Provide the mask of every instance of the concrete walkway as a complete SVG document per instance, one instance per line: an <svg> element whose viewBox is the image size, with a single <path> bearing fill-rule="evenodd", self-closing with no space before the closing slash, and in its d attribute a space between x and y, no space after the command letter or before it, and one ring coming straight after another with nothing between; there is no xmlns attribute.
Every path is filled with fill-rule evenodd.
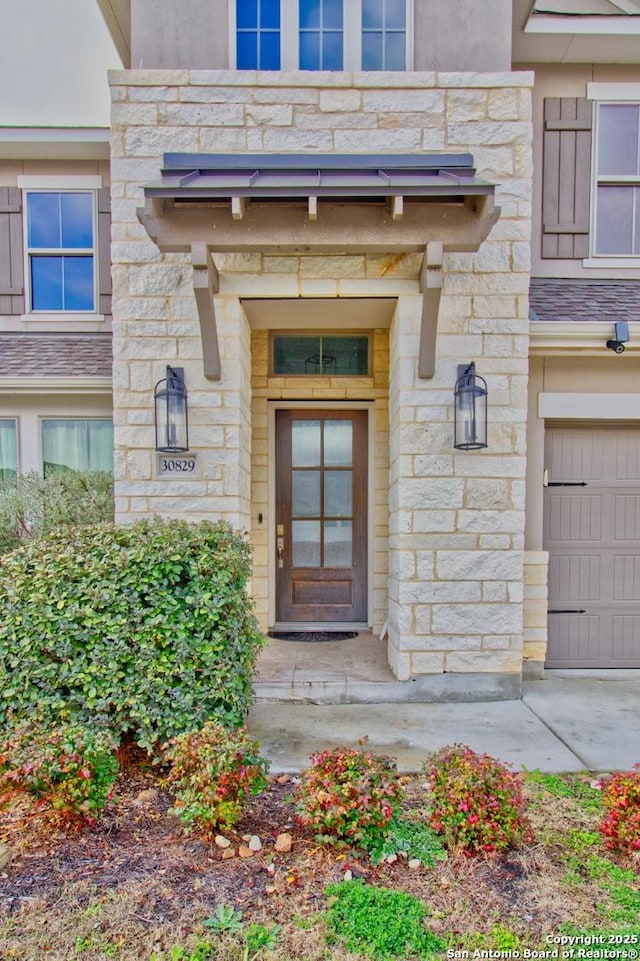
<svg viewBox="0 0 640 961"><path fill-rule="evenodd" d="M419 771L427 753L447 744L462 743L512 764L516 768L538 769L548 772L588 770L600 772L629 768L640 761L640 671L547 671L544 680L525 683L522 700L452 703L375 703L319 704L258 699L249 716L249 730L262 744L262 753L270 759L273 772L295 772L307 766L311 753L340 744L356 745L366 736L368 749L395 757L400 771Z"/></svg>

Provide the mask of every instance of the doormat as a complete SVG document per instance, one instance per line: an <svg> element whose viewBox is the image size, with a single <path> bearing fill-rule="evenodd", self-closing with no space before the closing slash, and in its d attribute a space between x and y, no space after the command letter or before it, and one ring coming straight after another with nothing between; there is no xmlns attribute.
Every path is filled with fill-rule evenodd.
<svg viewBox="0 0 640 961"><path fill-rule="evenodd" d="M331 631L306 631L302 632L292 631L271 631L268 636L278 640L305 642L320 642L337 641L351 639L357 636L357 632L347 631L343 632Z"/></svg>

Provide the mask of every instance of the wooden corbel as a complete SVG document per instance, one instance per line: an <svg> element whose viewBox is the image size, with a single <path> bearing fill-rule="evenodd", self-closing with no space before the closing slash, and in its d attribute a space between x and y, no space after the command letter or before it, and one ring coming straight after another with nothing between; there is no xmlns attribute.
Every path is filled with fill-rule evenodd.
<svg viewBox="0 0 640 961"><path fill-rule="evenodd" d="M211 250L205 242L192 243L191 251L194 291L199 318L203 353L203 365L205 377L210 380L221 380L221 370L214 300L214 295L219 289L219 274L212 257Z"/></svg>
<svg viewBox="0 0 640 961"><path fill-rule="evenodd" d="M433 378L435 371L435 355L439 309L442 286L443 246L442 241L431 241L426 244L419 285L423 296L418 368L418 377L428 379Z"/></svg>

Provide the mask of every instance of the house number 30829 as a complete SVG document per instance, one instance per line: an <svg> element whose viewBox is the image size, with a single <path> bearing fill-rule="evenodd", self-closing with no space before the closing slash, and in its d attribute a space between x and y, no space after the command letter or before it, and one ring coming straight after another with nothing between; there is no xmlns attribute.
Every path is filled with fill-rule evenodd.
<svg viewBox="0 0 640 961"><path fill-rule="evenodd" d="M183 476L187 475L196 476L196 459L195 455L183 456L184 457L176 456L158 455L156 465L156 476L161 477L165 477L179 475Z"/></svg>

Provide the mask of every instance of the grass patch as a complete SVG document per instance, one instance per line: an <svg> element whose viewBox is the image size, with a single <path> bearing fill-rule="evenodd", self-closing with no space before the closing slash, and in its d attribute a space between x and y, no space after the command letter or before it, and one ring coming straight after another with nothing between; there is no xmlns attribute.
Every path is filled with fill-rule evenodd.
<svg viewBox="0 0 640 961"><path fill-rule="evenodd" d="M425 923L429 913L428 908L414 895L366 884L360 880L354 880L327 887L326 892L330 899L330 906L327 915L328 926L335 936L343 941L349 950L383 961L398 958L431 958L444 947L444 941L427 929Z"/></svg>

